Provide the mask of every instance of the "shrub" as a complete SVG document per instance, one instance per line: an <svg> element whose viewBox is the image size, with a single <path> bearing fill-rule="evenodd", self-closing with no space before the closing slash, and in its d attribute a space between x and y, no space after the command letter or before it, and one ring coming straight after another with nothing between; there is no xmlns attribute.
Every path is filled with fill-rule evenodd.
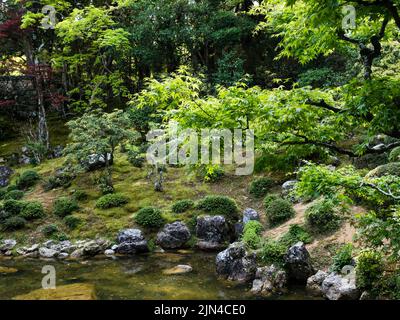
<svg viewBox="0 0 400 320"><path fill-rule="evenodd" d="M10 199L15 200L19 200L23 198L24 194L24 192L20 190L14 190L7 192L3 197L4 200L8 200Z"/></svg>
<svg viewBox="0 0 400 320"><path fill-rule="evenodd" d="M176 202L173 204L171 210L175 213L181 213L185 212L190 209L194 206L194 202L192 200L188 199L184 199Z"/></svg>
<svg viewBox="0 0 400 320"><path fill-rule="evenodd" d="M400 147L397 147L395 148L390 152L389 159L390 162L396 162L400 161Z"/></svg>
<svg viewBox="0 0 400 320"><path fill-rule="evenodd" d="M50 177L49 177L47 181L45 182L44 187L45 191L47 191L58 188L63 187L63 188L67 188L72 185L71 184L71 183L74 178L75 177L71 174L66 172L63 172Z"/></svg>
<svg viewBox="0 0 400 320"><path fill-rule="evenodd" d="M5 220L12 216L13 215L3 209L0 208L0 224L4 223Z"/></svg>
<svg viewBox="0 0 400 320"><path fill-rule="evenodd" d="M87 200L88 196L88 194L84 191L80 190L76 190L73 194L73 198L77 201L82 201Z"/></svg>
<svg viewBox="0 0 400 320"><path fill-rule="evenodd" d="M287 249L284 245L276 241L272 240L268 240L263 243L263 244L261 248L260 255L260 257L263 263L270 264L283 265L284 261L284 257L286 253Z"/></svg>
<svg viewBox="0 0 400 320"><path fill-rule="evenodd" d="M39 174L35 171L31 170L26 170L28 171L23 172L17 181L17 187L20 189L27 189L34 186L40 178Z"/></svg>
<svg viewBox="0 0 400 320"><path fill-rule="evenodd" d="M128 203L128 199L123 195L117 193L115 194L107 194L99 198L96 203L96 207L102 209L106 209L114 207L119 207L124 205Z"/></svg>
<svg viewBox="0 0 400 320"><path fill-rule="evenodd" d="M352 256L353 248L352 244L346 244L339 249L333 258L333 263L330 269L332 272L336 272L338 273L342 271L343 267L353 265L354 263Z"/></svg>
<svg viewBox="0 0 400 320"><path fill-rule="evenodd" d="M5 195L7 194L7 190L4 188L0 188L0 200L3 200Z"/></svg>
<svg viewBox="0 0 400 320"><path fill-rule="evenodd" d="M265 177L261 177L251 182L249 189L249 193L255 197L260 198L266 195L273 184L273 181L269 178Z"/></svg>
<svg viewBox="0 0 400 320"><path fill-rule="evenodd" d="M295 224L290 226L288 232L285 233L279 240L280 243L284 245L288 248L293 245L300 241L306 244L312 242L312 236L302 227L299 225Z"/></svg>
<svg viewBox="0 0 400 320"><path fill-rule="evenodd" d="M64 241L69 240L68 234L67 236L66 234L62 232L58 232L54 234L50 237L53 239L57 241Z"/></svg>
<svg viewBox="0 0 400 320"><path fill-rule="evenodd" d="M20 216L26 219L27 220L31 220L39 218L43 216L44 216L44 211L43 207L41 203L36 201L31 201L33 202L29 202L25 205L20 214Z"/></svg>
<svg viewBox="0 0 400 320"><path fill-rule="evenodd" d="M136 150L129 150L128 153L128 160L133 166L138 168L142 168L146 159L145 158L144 154L140 153L140 151Z"/></svg>
<svg viewBox="0 0 400 320"><path fill-rule="evenodd" d="M25 206L26 204L27 203L23 201L10 199L11 200L8 200L4 201L3 208L5 211L11 215L16 215L20 214L20 213Z"/></svg>
<svg viewBox="0 0 400 320"><path fill-rule="evenodd" d="M310 227L318 233L322 233L335 230L339 227L341 219L337 212L337 206L332 199L320 198L322 199L318 200L306 210L306 220Z"/></svg>
<svg viewBox="0 0 400 320"><path fill-rule="evenodd" d="M263 203L266 209L273 201L274 201L278 199L280 199L280 197L278 195L274 194L270 194L266 196L265 197L263 201Z"/></svg>
<svg viewBox="0 0 400 320"><path fill-rule="evenodd" d="M242 237L243 242L247 245L246 246L252 249L256 249L260 246L261 242L261 238L260 235L263 229L263 227L261 223L257 221L250 221L245 225Z"/></svg>
<svg viewBox="0 0 400 320"><path fill-rule="evenodd" d="M142 226L150 228L156 228L162 226L164 222L164 220L159 209L152 207L146 207L141 209L136 213L135 218L136 223L137 223Z"/></svg>
<svg viewBox="0 0 400 320"><path fill-rule="evenodd" d="M54 214L58 216L63 218L64 217L79 209L79 207L77 203L74 199L72 199L65 197L60 197L54 202L53 211Z"/></svg>
<svg viewBox="0 0 400 320"><path fill-rule="evenodd" d="M272 201L266 210L267 210L267 217L270 224L274 226L284 222L295 216L295 212L292 205L289 201L282 199L278 199L273 201Z"/></svg>
<svg viewBox="0 0 400 320"><path fill-rule="evenodd" d="M200 169L200 174L205 182L214 182L218 181L223 177L225 173L223 169L223 168L218 165L214 165L210 164L210 165L201 166Z"/></svg>
<svg viewBox="0 0 400 320"><path fill-rule="evenodd" d="M47 237L49 237L58 232L59 230L56 224L50 224L45 226L42 229L42 233Z"/></svg>
<svg viewBox="0 0 400 320"><path fill-rule="evenodd" d="M228 197L224 196L212 195L214 196L207 196L198 202L196 206L197 209L210 213L214 215L224 215L231 218L237 218L238 208L236 202L232 199Z"/></svg>
<svg viewBox="0 0 400 320"><path fill-rule="evenodd" d="M3 224L4 229L7 230L11 231L20 229L24 228L26 224L26 220L24 218L17 216L11 216L4 221Z"/></svg>
<svg viewBox="0 0 400 320"><path fill-rule="evenodd" d="M375 283L380 279L383 273L383 263L381 254L378 252L370 249L366 249L361 252L357 258L356 273L356 282L358 287L362 289L369 289L373 288Z"/></svg>
<svg viewBox="0 0 400 320"><path fill-rule="evenodd" d="M63 221L68 228L72 230L77 228L80 223L81 223L81 219L72 215L71 215L64 217Z"/></svg>

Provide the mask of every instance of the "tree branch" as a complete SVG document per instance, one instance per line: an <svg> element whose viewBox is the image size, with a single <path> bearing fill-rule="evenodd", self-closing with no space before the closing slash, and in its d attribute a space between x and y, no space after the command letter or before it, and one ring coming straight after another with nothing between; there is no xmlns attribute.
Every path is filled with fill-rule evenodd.
<svg viewBox="0 0 400 320"><path fill-rule="evenodd" d="M376 185L372 183L362 182L360 186L360 187L367 186L372 188L376 190L382 194L386 196L390 197L395 200L400 200L400 196L395 196L389 187L387 187L387 191L386 191L382 189Z"/></svg>

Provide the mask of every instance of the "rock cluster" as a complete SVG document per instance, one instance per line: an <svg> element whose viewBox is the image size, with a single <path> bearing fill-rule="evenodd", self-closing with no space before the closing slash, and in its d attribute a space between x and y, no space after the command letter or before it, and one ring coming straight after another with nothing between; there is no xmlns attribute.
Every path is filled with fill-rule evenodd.
<svg viewBox="0 0 400 320"><path fill-rule="evenodd" d="M287 275L285 271L273 265L257 268L255 278L253 281L251 292L254 294L261 295L280 294L286 292L287 280Z"/></svg>

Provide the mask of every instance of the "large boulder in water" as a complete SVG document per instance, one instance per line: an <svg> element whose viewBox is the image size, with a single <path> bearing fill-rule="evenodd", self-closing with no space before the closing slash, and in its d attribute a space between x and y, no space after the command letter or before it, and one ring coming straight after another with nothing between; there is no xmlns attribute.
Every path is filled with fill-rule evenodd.
<svg viewBox="0 0 400 320"><path fill-rule="evenodd" d="M289 279L290 279L296 282L306 283L308 278L315 273L315 272L310 260L310 255L305 246L303 242L299 242L289 248L285 256L285 267L288 273Z"/></svg>
<svg viewBox="0 0 400 320"><path fill-rule="evenodd" d="M121 254L133 254L143 252L148 252L149 250L147 241L142 234L141 230L137 229L125 229L120 231L117 237L117 241L118 245L115 251Z"/></svg>
<svg viewBox="0 0 400 320"><path fill-rule="evenodd" d="M213 216L206 215L197 217L196 231L196 235L199 240L197 246L201 249L207 250L220 249L223 243L229 240L229 229L228 225L224 216L219 215Z"/></svg>
<svg viewBox="0 0 400 320"><path fill-rule="evenodd" d="M162 230L157 234L157 238L156 242L164 249L172 249L181 248L189 240L191 236L190 232L188 228L182 221L177 221L170 224L166 224Z"/></svg>
<svg viewBox="0 0 400 320"><path fill-rule="evenodd" d="M345 277L341 275L335 273L331 273L323 281L321 286L321 290L326 298L330 300L356 300L360 298L361 292L357 289L355 277L347 276Z"/></svg>
<svg viewBox="0 0 400 320"><path fill-rule="evenodd" d="M0 187L6 187L9 183L9 179L12 174L13 174L13 170L10 168L6 166L0 166Z"/></svg>
<svg viewBox="0 0 400 320"><path fill-rule="evenodd" d="M218 254L216 258L216 268L217 274L226 278L230 280L242 282L248 282L253 280L255 276L257 267L255 254L246 252L245 245L240 242L235 242L226 249Z"/></svg>

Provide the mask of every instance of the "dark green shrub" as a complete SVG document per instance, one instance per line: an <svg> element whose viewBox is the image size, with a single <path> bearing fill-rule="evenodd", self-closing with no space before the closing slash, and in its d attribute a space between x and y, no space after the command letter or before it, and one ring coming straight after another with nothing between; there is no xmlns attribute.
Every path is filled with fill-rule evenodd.
<svg viewBox="0 0 400 320"><path fill-rule="evenodd" d="M276 241L272 240L268 240L263 243L263 244L260 251L260 257L263 263L268 264L270 264L283 265L284 261L284 257L287 251L287 250L286 246Z"/></svg>
<svg viewBox="0 0 400 320"><path fill-rule="evenodd" d="M146 160L144 154L143 154L136 150L129 150L128 153L128 160L133 166L138 168L142 168Z"/></svg>
<svg viewBox="0 0 400 320"><path fill-rule="evenodd" d="M305 217L306 215L306 220L309 225L315 232L322 233L337 230L340 225L341 218L338 213L338 209L336 203L331 199L322 198L318 200L306 210Z"/></svg>
<svg viewBox="0 0 400 320"><path fill-rule="evenodd" d="M128 203L128 199L123 195L117 193L115 194L107 194L98 199L96 203L96 207L102 209L106 209L114 207L119 207L124 205Z"/></svg>
<svg viewBox="0 0 400 320"><path fill-rule="evenodd" d="M39 202L33 201L31 202L27 202L20 214L20 216L27 220L31 220L43 217L44 215L44 209L41 203Z"/></svg>
<svg viewBox="0 0 400 320"><path fill-rule="evenodd" d="M288 232L285 233L279 240L279 242L286 246L288 248L298 242L302 242L306 244L312 242L312 236L302 227L299 225L295 224L290 226Z"/></svg>
<svg viewBox="0 0 400 320"><path fill-rule="evenodd" d="M339 249L333 258L333 263L330 269L333 273L334 272L340 273L345 266L350 266L354 264L354 262L352 256L353 248L352 244L346 244Z"/></svg>
<svg viewBox="0 0 400 320"><path fill-rule="evenodd" d="M88 196L88 194L84 191L80 190L76 190L73 194L73 198L77 201L83 201L87 200Z"/></svg>
<svg viewBox="0 0 400 320"><path fill-rule="evenodd" d="M266 195L272 186L273 185L273 181L269 178L265 177L261 177L251 182L249 189L249 193L255 197L260 198Z"/></svg>
<svg viewBox="0 0 400 320"><path fill-rule="evenodd" d="M389 159L390 162L399 162L400 160L400 147L397 147L395 148L390 152Z"/></svg>
<svg viewBox="0 0 400 320"><path fill-rule="evenodd" d="M268 194L270 195L266 195L263 201L263 203L266 209L273 201L274 201L278 199L280 199L280 197L278 195L274 194Z"/></svg>
<svg viewBox="0 0 400 320"><path fill-rule="evenodd" d="M71 186L72 181L75 177L71 174L67 172L62 172L64 173L57 174L48 178L47 180L44 184L44 190L47 191L58 188L67 188Z"/></svg>
<svg viewBox="0 0 400 320"><path fill-rule="evenodd" d="M3 200L5 195L7 194L7 190L4 188L0 188L0 200Z"/></svg>
<svg viewBox="0 0 400 320"><path fill-rule="evenodd" d="M137 223L142 226L150 228L156 228L162 226L164 222L164 220L159 209L152 207L146 207L141 209L136 213L135 218L136 223Z"/></svg>
<svg viewBox="0 0 400 320"><path fill-rule="evenodd" d="M24 218L17 216L12 216L4 220L3 224L2 224L4 229L9 231L18 230L24 228L26 224L26 220Z"/></svg>
<svg viewBox="0 0 400 320"><path fill-rule="evenodd" d="M12 214L8 212L1 208L0 209L0 224L3 224L5 220L12 216Z"/></svg>
<svg viewBox="0 0 400 320"><path fill-rule="evenodd" d="M24 194L24 192L20 190L13 190L6 193L3 198L5 200L11 200L9 199L15 200L19 200L23 198Z"/></svg>
<svg viewBox="0 0 400 320"><path fill-rule="evenodd" d="M383 271L383 263L382 256L379 252L370 249L366 249L361 252L357 258L356 271L356 282L358 287L362 289L369 289L373 288L377 281L382 277Z"/></svg>
<svg viewBox="0 0 400 320"><path fill-rule="evenodd" d="M26 202L19 200L13 200L12 199L4 201L3 205L3 209L8 213L11 215L18 215L22 211L26 204Z"/></svg>
<svg viewBox="0 0 400 320"><path fill-rule="evenodd" d="M62 218L66 216L79 209L77 202L73 199L65 197L61 197L55 200L53 207L53 213L58 216Z"/></svg>
<svg viewBox="0 0 400 320"><path fill-rule="evenodd" d="M266 210L267 212L267 218L270 224L273 226L277 225L286 221L294 217L295 216L295 212L292 205L289 201L282 199L279 199L272 201L269 205Z"/></svg>
<svg viewBox="0 0 400 320"><path fill-rule="evenodd" d="M224 196L215 195L211 196L207 196L198 202L196 206L197 209L201 210L214 215L224 215L230 218L237 218L238 208L236 202L231 198Z"/></svg>
<svg viewBox="0 0 400 320"><path fill-rule="evenodd" d="M64 241L69 240L68 234L67 236L66 234L62 232L58 232L54 234L50 237L53 239L57 241Z"/></svg>
<svg viewBox="0 0 400 320"><path fill-rule="evenodd" d="M244 228L242 238L243 241L249 249L256 249L260 246L261 242L261 236L260 236L263 229L263 227L261 223L257 221L252 220L247 223Z"/></svg>
<svg viewBox="0 0 400 320"><path fill-rule="evenodd" d="M31 170L26 170L28 171L23 172L19 178L18 179L16 184L19 189L27 189L34 186L40 179L40 178L39 174L35 171Z"/></svg>
<svg viewBox="0 0 400 320"><path fill-rule="evenodd" d="M52 224L48 224L50 225L47 225L42 228L42 232L44 236L49 237L58 232L59 230L57 226L58 225Z"/></svg>
<svg viewBox="0 0 400 320"><path fill-rule="evenodd" d="M185 200L180 200L174 203L171 208L172 212L177 213L181 213L185 212L190 209L194 206L194 202L192 200L188 199L183 199Z"/></svg>
<svg viewBox="0 0 400 320"><path fill-rule="evenodd" d="M81 222L81 219L72 215L70 215L65 217L64 217L63 221L68 228L72 230L77 228Z"/></svg>

